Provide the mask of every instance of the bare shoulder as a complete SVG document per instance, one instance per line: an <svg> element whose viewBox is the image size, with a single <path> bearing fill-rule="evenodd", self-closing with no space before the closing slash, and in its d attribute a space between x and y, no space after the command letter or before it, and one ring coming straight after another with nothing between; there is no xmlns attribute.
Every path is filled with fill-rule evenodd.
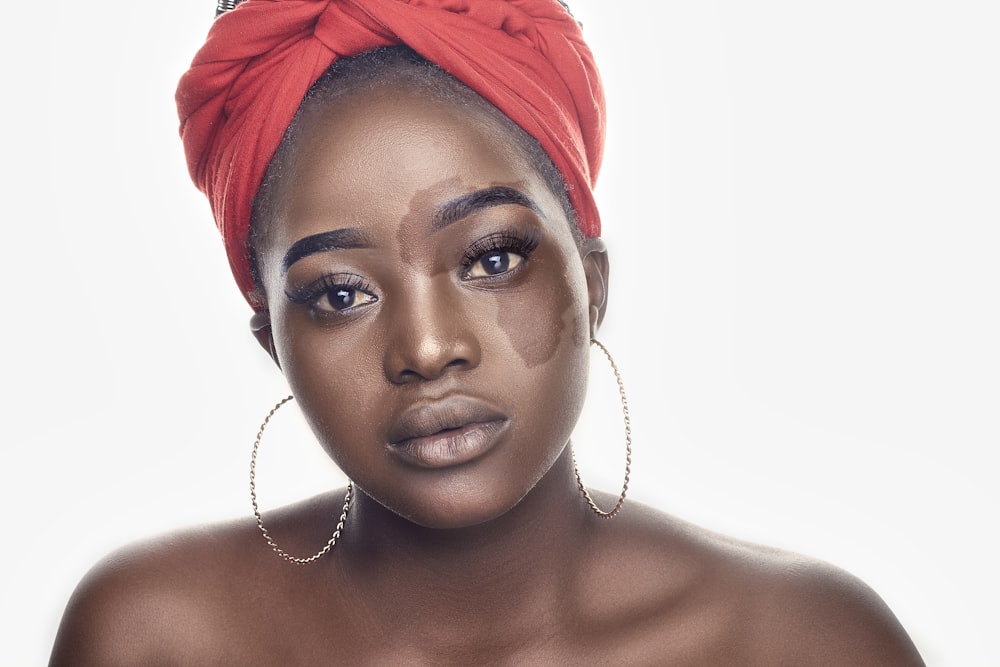
<svg viewBox="0 0 1000 667"><path fill-rule="evenodd" d="M231 525L184 531L124 547L107 556L90 570L77 587L69 601L58 632L50 665L115 665L160 663L179 646L188 645L207 627L200 618L208 609L207 600L226 596L227 577L212 576L225 570L225 559L234 552L233 541L242 530Z"/></svg>
<svg viewBox="0 0 1000 667"><path fill-rule="evenodd" d="M756 593L752 598L756 614L755 633L760 640L758 647L765 662L777 661L805 665L892 665L907 666L924 664L911 640L891 610L873 589L854 575L827 563L792 554L781 554L762 559L756 568L748 569L748 585Z"/></svg>
<svg viewBox="0 0 1000 667"><path fill-rule="evenodd" d="M637 503L621 518L627 518L616 531L615 547L619 556L634 565L628 579L638 581L648 611L650 594L660 596L656 606L658 636L651 638L651 645L686 646L686 652L675 660L683 664L924 665L908 635L883 600L859 578L830 564L798 554L725 537Z"/></svg>
<svg viewBox="0 0 1000 667"><path fill-rule="evenodd" d="M282 601L281 591L288 588L288 578L296 570L270 553L251 518L188 529L124 547L104 558L83 578L72 595L62 618L49 665L76 665L201 664L241 660L233 647L250 647L246 639L258 627L267 628L275 611L259 600ZM311 505L325 506L328 501L316 499L276 513L275 530L288 530L290 524L308 523Z"/></svg>

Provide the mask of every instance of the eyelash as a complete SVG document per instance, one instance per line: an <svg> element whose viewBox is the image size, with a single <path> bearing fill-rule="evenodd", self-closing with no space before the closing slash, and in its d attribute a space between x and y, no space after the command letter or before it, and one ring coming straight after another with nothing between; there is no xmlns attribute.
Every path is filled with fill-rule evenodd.
<svg viewBox="0 0 1000 667"><path fill-rule="evenodd" d="M467 274L472 267L486 255L493 252L507 252L519 255L526 260L537 247L539 242L537 234L532 230L524 232L519 231L507 231L494 233L480 239L471 244L464 254L461 263L463 277ZM494 277L499 277L505 274L499 274Z"/></svg>
<svg viewBox="0 0 1000 667"><path fill-rule="evenodd" d="M526 260L537 247L539 240L535 232L505 231L491 234L472 243L465 252L461 261L462 275L466 275L476 263L489 253L506 252L515 254ZM362 277L355 274L328 274L306 285L291 287L285 291L287 298L295 304L315 306L320 299L339 288L346 288L372 295L377 302L372 287ZM495 276L471 278L477 280L488 280L508 275L509 271Z"/></svg>
<svg viewBox="0 0 1000 667"><path fill-rule="evenodd" d="M347 288L373 295L372 287L362 278L355 274L328 274L306 285L289 288L285 292L288 299L298 305L313 305L321 298L337 288Z"/></svg>

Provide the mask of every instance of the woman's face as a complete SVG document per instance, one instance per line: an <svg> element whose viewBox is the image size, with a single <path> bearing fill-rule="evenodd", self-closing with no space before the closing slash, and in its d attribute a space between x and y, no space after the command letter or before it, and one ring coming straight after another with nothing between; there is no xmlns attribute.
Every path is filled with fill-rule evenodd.
<svg viewBox="0 0 1000 667"><path fill-rule="evenodd" d="M318 439L343 471L366 493L396 513L422 525L441 528L474 525L507 512L536 485L564 449L583 404L590 334L605 292L599 251L581 256L559 202L525 158L515 139L479 108L438 100L407 86L386 84L336 101L305 115L273 199L274 219L258 252L269 311L274 354Z"/></svg>

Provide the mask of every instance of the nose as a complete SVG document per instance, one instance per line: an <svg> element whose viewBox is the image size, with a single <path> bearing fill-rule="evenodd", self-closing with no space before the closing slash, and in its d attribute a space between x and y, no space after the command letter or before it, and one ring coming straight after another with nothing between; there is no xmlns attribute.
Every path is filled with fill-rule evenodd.
<svg viewBox="0 0 1000 667"><path fill-rule="evenodd" d="M481 352L473 314L462 307L459 299L449 296L444 290L428 288L420 290L412 290L398 297L390 307L382 311L391 318L387 323L389 331L384 360L385 373L390 382L397 384L435 380L450 372L475 368L479 365Z"/></svg>

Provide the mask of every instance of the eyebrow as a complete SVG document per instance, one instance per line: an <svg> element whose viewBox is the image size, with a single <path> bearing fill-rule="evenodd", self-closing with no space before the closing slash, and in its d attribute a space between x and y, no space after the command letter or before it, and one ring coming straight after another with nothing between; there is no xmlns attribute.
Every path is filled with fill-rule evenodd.
<svg viewBox="0 0 1000 667"><path fill-rule="evenodd" d="M494 186L462 195L442 205L434 214L431 226L433 231L438 231L478 211L494 207L508 205L517 205L529 209L542 217L542 212L532 199L523 193L513 188L505 186Z"/></svg>
<svg viewBox="0 0 1000 667"><path fill-rule="evenodd" d="M341 228L308 236L296 241L285 254L282 263L282 273L286 273L294 263L312 254L333 250L369 247L369 243L363 232L355 228Z"/></svg>
<svg viewBox="0 0 1000 667"><path fill-rule="evenodd" d="M438 231L481 210L506 205L517 205L529 209L542 217L542 212L532 199L515 188L504 186L493 186L462 195L443 204L434 214L431 225L432 231ZM283 257L281 270L284 275L295 262L313 254L334 250L370 247L370 243L364 233L356 228L342 228L308 236L296 241L288 250Z"/></svg>

